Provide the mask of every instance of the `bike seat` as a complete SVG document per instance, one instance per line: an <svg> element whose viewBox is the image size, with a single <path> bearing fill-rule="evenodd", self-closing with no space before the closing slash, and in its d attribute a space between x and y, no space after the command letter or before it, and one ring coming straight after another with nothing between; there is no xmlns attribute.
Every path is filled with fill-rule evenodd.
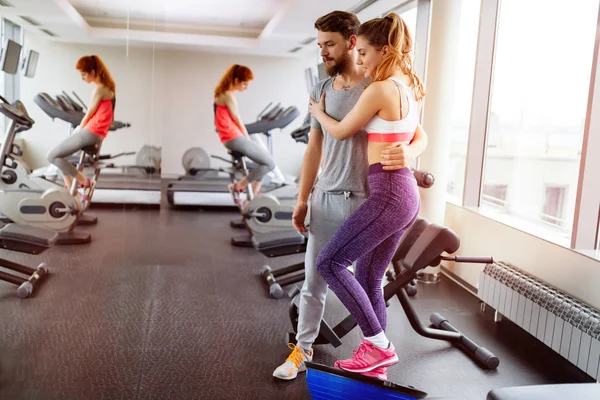
<svg viewBox="0 0 600 400"><path fill-rule="evenodd" d="M236 151L229 150L229 153L235 161L239 161L240 160L245 156L243 153Z"/></svg>
<svg viewBox="0 0 600 400"><path fill-rule="evenodd" d="M89 145L91 146L87 146L81 149L86 154L94 156L95 155L99 152L100 147L97 145Z"/></svg>

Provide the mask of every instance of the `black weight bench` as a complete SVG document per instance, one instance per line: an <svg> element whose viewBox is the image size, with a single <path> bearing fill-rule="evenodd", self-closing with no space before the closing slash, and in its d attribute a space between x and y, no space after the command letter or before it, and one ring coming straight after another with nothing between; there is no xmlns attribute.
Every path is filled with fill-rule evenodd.
<svg viewBox="0 0 600 400"><path fill-rule="evenodd" d="M308 240L307 235L302 234L295 230L282 231L257 234L252 237L252 243L254 248L269 258L277 257L305 252ZM278 299L284 295L282 287L302 281L305 277L304 271L304 262L300 262L286 267L274 270L268 265L264 265L260 273L265 280L269 287L269 293L271 297Z"/></svg>
<svg viewBox="0 0 600 400"><path fill-rule="evenodd" d="M252 236L252 244L254 248L270 258L277 257L304 252L306 251L307 235L304 235L295 230L288 230L286 231L279 231L256 234Z"/></svg>
<svg viewBox="0 0 600 400"><path fill-rule="evenodd" d="M31 254L40 254L52 246L56 241L58 237L58 233L43 229L27 226L22 226L14 224L7 224L0 229L0 247L8 250ZM39 280L48 273L44 263L40 264L36 269L0 258L0 267L2 267L27 276L27 278L0 271L0 280L8 282L19 286L17 290L17 295L21 298L25 298L31 295L34 287Z"/></svg>
<svg viewBox="0 0 600 400"><path fill-rule="evenodd" d="M431 223L419 217L412 226L404 233L392 262L394 266L394 272L388 274L389 283L384 286L384 298L387 304L393 297L397 297L414 331L424 337L453 343L487 369L493 370L497 368L499 364L498 358L488 350L478 345L453 326L441 314L433 313L430 317L430 321L434 328L427 327L422 323L407 294L406 287L416 278L418 273L426 267L439 265L441 260L472 263L490 263L494 260L490 257L468 257L444 256L443 253L452 254L459 249L460 241L456 233L446 227ZM338 348L341 344L341 338L350 332L357 324L352 315L348 316L333 328L323 319L321 322L319 334L314 344L330 344ZM299 295L300 291L296 290L290 304L289 314L294 332L289 334L288 340L292 343L297 331Z"/></svg>

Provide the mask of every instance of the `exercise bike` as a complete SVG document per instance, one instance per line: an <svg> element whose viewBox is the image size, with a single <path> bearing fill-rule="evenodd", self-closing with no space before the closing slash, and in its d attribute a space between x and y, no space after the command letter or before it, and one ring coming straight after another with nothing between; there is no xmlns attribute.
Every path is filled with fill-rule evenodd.
<svg viewBox="0 0 600 400"><path fill-rule="evenodd" d="M75 225L82 212L89 206L89 200L81 203L74 195L77 189L75 181L70 191L63 187L50 182L41 184L36 177L26 183L23 170L14 158L22 156L22 152L19 148L14 146L14 140L18 129L24 130L31 128L35 122L28 115L22 103L18 103L18 108L10 105L6 99L0 96L0 112L11 120L6 131L5 138L0 149L0 212L9 220L19 225L27 225L52 230L60 233L55 244L80 244L89 243L91 239L91 234L74 230ZM97 153L98 148L84 150L88 153ZM17 184L20 176L22 181ZM17 169L21 172L19 176Z"/></svg>
<svg viewBox="0 0 600 400"><path fill-rule="evenodd" d="M297 202L298 188L296 184L287 184L271 190L263 191L258 195L253 195L251 185L249 187L247 201L240 209L242 216L242 222L232 222L230 226L235 227L247 228L248 234L232 237L231 241L232 245L239 247L253 247L252 240L252 236L265 233L286 231L292 229L292 218L294 209ZM305 118L303 125L291 132L292 138L298 143L308 143L308 139L310 127ZM241 168L242 175L246 176L248 172L247 168ZM242 157L241 153L238 157Z"/></svg>
<svg viewBox="0 0 600 400"><path fill-rule="evenodd" d="M23 159L23 152L19 145L12 143L12 148L9 156L12 161L11 168L4 172L5 177L0 184L0 187L31 189L40 190L44 190L62 186L62 183L57 182L58 176L51 178L43 173L35 173L27 164ZM77 221L77 225L93 225L97 223L97 217L83 214L83 210ZM13 103L14 107L26 114L28 113L22 102L18 100ZM15 132L15 136L24 131L31 129L31 126L17 125ZM95 169L96 165L88 161L84 166L91 167ZM79 170L80 156L75 161ZM89 206L89 201L83 206Z"/></svg>

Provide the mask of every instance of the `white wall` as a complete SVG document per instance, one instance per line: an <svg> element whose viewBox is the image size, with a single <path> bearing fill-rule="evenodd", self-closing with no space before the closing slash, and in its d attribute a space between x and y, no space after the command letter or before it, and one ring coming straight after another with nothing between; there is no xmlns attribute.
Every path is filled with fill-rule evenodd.
<svg viewBox="0 0 600 400"><path fill-rule="evenodd" d="M130 47L128 56L125 46L89 46L54 43L26 32L25 47L35 49L41 53L35 79L22 78L21 99L36 122L35 127L24 135L27 160L33 168L47 165L46 153L67 135L67 124L61 121L53 122L33 101L34 95L43 91L53 96L64 90L68 92L74 90L88 103L92 87L83 82L74 67L78 57L89 54L98 54L104 59L117 84L117 103L115 119L132 123L131 128L110 133L103 145L103 153L135 151L145 144L162 146L162 165L163 177L184 174L181 160L183 153L191 147L200 146L210 154L226 156L226 151L219 141L213 123L213 90L222 74L231 64L245 64L253 70L255 78L246 92L237 94L242 118L247 123L253 122L260 111L270 102L280 102L285 106L296 105L301 115L284 130L275 134L273 143L276 162L284 173L298 175L305 147L292 139L288 133L300 126L307 111L308 96L303 72L308 66L316 66L316 54L300 59L260 57L203 53L191 51ZM135 161L130 158L119 160L124 163ZM217 160L212 165L220 165Z"/></svg>
<svg viewBox="0 0 600 400"><path fill-rule="evenodd" d="M165 113L162 163L163 175L180 174L184 172L181 163L182 154L190 147L200 146L209 153L226 157L227 153L214 129L213 114L213 91L218 81L226 69L233 64L242 64L252 69L254 78L246 92L236 93L243 122L248 123L255 121L258 114L269 102L281 102L284 107L294 105L300 109L300 116L284 130L275 132L273 139L275 161L284 173L297 176L306 145L295 142L288 133L300 126L307 111L308 97L304 75L304 71L307 67L316 65L316 56L294 59L170 51L165 53L165 66L163 80L168 112ZM224 165L215 160L210 165Z"/></svg>
<svg viewBox="0 0 600 400"><path fill-rule="evenodd" d="M495 260L511 264L535 276L545 282L600 310L600 293L598 289L600 280L600 261L518 230L462 207L446 203L445 225L455 231L460 238L462 244L456 255L471 256L493 256ZM479 276L484 266L473 264L464 264L452 263L448 265L449 270L473 286L478 287Z"/></svg>
<svg viewBox="0 0 600 400"><path fill-rule="evenodd" d="M130 48L128 57L124 46L89 46L55 43L26 32L24 48L31 48L41 53L35 78L21 78L21 99L36 122L32 130L22 135L25 142L26 160L33 168L47 165L46 155L49 150L68 135L68 123L58 120L53 122L33 101L36 94L42 91L54 96L64 90L68 93L75 91L87 104L93 87L82 81L79 72L74 68L78 58L84 55L95 54L101 56L109 68L117 84L117 104L115 112L115 119L132 123L130 128L111 132L103 144L102 153L114 153L126 151L136 151L145 144L160 146L162 142L162 131L156 127L162 127L163 114L155 111L160 105L161 100L153 90L152 63L152 49L144 48ZM118 162L129 163L134 161L133 157L122 159ZM161 68L159 61L156 70Z"/></svg>

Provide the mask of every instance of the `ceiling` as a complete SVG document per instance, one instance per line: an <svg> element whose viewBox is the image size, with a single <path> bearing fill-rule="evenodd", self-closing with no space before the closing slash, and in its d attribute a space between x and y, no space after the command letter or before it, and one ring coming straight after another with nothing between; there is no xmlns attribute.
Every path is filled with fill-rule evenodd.
<svg viewBox="0 0 600 400"><path fill-rule="evenodd" d="M356 12L362 21L381 15L408 0L100 0L0 0L0 14L28 30L55 41L74 43L87 43L137 46L154 44L163 47L188 47L204 51L292 57L301 56L316 49L314 23L319 16L336 9Z"/></svg>

